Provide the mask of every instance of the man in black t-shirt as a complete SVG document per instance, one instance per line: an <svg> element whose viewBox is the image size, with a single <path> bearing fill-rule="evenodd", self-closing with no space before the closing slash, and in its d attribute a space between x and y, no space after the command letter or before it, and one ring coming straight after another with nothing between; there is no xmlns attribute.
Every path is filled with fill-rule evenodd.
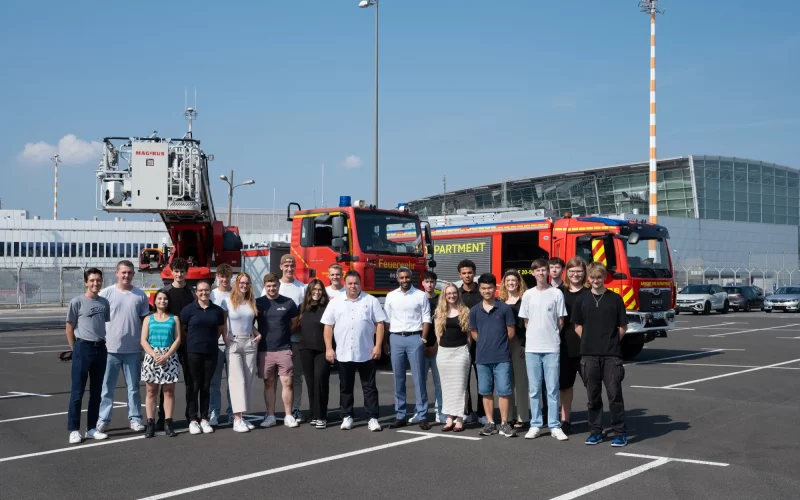
<svg viewBox="0 0 800 500"><path fill-rule="evenodd" d="M256 300L257 315L256 325L261 336L257 358L258 376L264 380L264 396L267 412L261 427L273 427L276 423L275 413L276 403L277 378L279 375L282 388L282 399L285 409L284 425L291 428L299 426L297 420L292 414L293 386L292 380L294 369L292 358L292 345L291 340L292 332L296 330L299 322L299 310L292 299L279 294L280 284L277 274L269 272L264 278L265 295Z"/></svg>
<svg viewBox="0 0 800 500"><path fill-rule="evenodd" d="M628 322L624 302L618 294L605 288L604 284L607 274L606 267L596 261L589 265L587 272L591 286L591 293L581 295L576 299L572 313L572 322L575 326L575 332L581 337L581 373L587 390L588 406L588 420L591 428L590 435L585 442L588 446L601 443L603 439L602 413L603 409L602 392L602 384L606 388L615 436L611 443L613 447L626 447L627 441L624 404L621 385L625 375L622 358L621 340L627 329Z"/></svg>

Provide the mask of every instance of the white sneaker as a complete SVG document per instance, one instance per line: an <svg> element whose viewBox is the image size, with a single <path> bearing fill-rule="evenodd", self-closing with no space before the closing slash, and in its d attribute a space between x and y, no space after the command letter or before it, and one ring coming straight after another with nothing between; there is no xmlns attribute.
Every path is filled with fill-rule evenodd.
<svg viewBox="0 0 800 500"><path fill-rule="evenodd" d="M352 417L348 416L344 418L340 428L343 430L348 430L352 429L353 425L354 422Z"/></svg>
<svg viewBox="0 0 800 500"><path fill-rule="evenodd" d="M488 418L484 416L479 418L478 421L481 425L485 425L489 423L489 422Z"/></svg>
<svg viewBox="0 0 800 500"><path fill-rule="evenodd" d="M214 431L213 427L210 425L208 421L204 420L202 420L200 424L200 425L202 432L206 434L213 433Z"/></svg>
<svg viewBox="0 0 800 500"><path fill-rule="evenodd" d="M241 433L245 433L250 431L250 428L245 424L247 423L243 420L235 420L233 427L233 431Z"/></svg>
<svg viewBox="0 0 800 500"><path fill-rule="evenodd" d="M569 439L567 435L564 433L562 429L558 428L551 428L550 431L551 436L555 438L560 441L565 441Z"/></svg>
<svg viewBox="0 0 800 500"><path fill-rule="evenodd" d="M82 442L82 438L80 432L78 431L72 431L69 436L69 443L72 444L78 444Z"/></svg>
<svg viewBox="0 0 800 500"><path fill-rule="evenodd" d="M102 433L104 433L109 428L109 424L104 423L102 422L98 422L96 429Z"/></svg>
<svg viewBox="0 0 800 500"><path fill-rule="evenodd" d="M414 414L408 419L408 423L411 424L419 423L420 421L420 420L416 414Z"/></svg>
<svg viewBox="0 0 800 500"><path fill-rule="evenodd" d="M200 425L195 421L192 421L189 426L189 430L190 434L194 435L201 434L202 432Z"/></svg>
<svg viewBox="0 0 800 500"><path fill-rule="evenodd" d="M292 428L298 427L298 422L292 415L288 414L285 416L283 421L285 426Z"/></svg>
<svg viewBox="0 0 800 500"><path fill-rule="evenodd" d="M86 432L86 439L90 439L103 440L108 438L107 434L106 434L102 432L97 429L92 429Z"/></svg>
<svg viewBox="0 0 800 500"><path fill-rule="evenodd" d="M276 425L276 420L275 416L273 416L267 415L260 425L260 427L264 428L268 428L272 427Z"/></svg>
<svg viewBox="0 0 800 500"><path fill-rule="evenodd" d="M215 427L219 425L219 422L218 417L216 414L212 414L210 417L209 424L210 425L213 427Z"/></svg>
<svg viewBox="0 0 800 500"><path fill-rule="evenodd" d="M435 419L435 423L442 423L441 419L439 414L437 412Z"/></svg>
<svg viewBox="0 0 800 500"><path fill-rule="evenodd" d="M369 420L368 424L368 428L369 430L375 432L383 430L377 419L373 418Z"/></svg>
<svg viewBox="0 0 800 500"><path fill-rule="evenodd" d="M541 429L538 427L531 427L525 436L525 439L533 439L541 435Z"/></svg>
<svg viewBox="0 0 800 500"><path fill-rule="evenodd" d="M247 428L250 430L251 430L255 429L255 425L254 425L250 422L246 420L242 420Z"/></svg>
<svg viewBox="0 0 800 500"><path fill-rule="evenodd" d="M133 419L130 423L130 429L131 429L137 432L141 432L141 431L145 430L145 426L139 421Z"/></svg>

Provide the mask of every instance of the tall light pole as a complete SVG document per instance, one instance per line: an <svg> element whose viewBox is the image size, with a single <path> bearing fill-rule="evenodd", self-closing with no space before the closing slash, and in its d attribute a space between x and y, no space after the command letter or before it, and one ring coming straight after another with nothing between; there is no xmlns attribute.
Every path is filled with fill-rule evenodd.
<svg viewBox="0 0 800 500"><path fill-rule="evenodd" d="M255 184L255 181L251 179L235 186L233 182L234 176L234 172L232 169L230 172L230 178L224 175L220 175L219 178L227 183L229 187L228 214L228 218L227 225L229 228L232 224L232 207L233 193L235 188L246 185L250 185Z"/></svg>
<svg viewBox="0 0 800 500"><path fill-rule="evenodd" d="M379 57L379 21L378 0L361 0L358 7L362 8L375 7L375 31L374 42L375 46L374 55L375 59L374 64L374 160L374 181L373 185L374 195L374 204L378 207L378 148L379 126L379 71L378 67Z"/></svg>
<svg viewBox="0 0 800 500"><path fill-rule="evenodd" d="M60 160L60 156L56 153L51 159L54 163L54 168L55 172L54 177L54 203L53 220L57 220L57 215L58 193L58 169Z"/></svg>

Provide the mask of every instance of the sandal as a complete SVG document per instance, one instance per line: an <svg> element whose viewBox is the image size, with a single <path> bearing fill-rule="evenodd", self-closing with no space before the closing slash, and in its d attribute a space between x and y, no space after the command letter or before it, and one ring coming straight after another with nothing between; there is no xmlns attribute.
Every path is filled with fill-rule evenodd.
<svg viewBox="0 0 800 500"><path fill-rule="evenodd" d="M453 432L463 432L464 430L464 429L463 425L457 425L453 428Z"/></svg>
<svg viewBox="0 0 800 500"><path fill-rule="evenodd" d="M454 424L451 423L451 424L444 425L441 429L442 432L449 432L453 430L454 428Z"/></svg>

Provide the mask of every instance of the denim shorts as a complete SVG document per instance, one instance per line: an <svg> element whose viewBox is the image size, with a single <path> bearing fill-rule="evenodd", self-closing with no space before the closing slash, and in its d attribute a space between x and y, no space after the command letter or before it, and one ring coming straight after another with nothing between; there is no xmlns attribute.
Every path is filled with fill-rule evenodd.
<svg viewBox="0 0 800 500"><path fill-rule="evenodd" d="M510 361L486 364L476 364L478 383L478 391L480 395L492 395L495 389L498 396L510 396L512 393L512 366Z"/></svg>

